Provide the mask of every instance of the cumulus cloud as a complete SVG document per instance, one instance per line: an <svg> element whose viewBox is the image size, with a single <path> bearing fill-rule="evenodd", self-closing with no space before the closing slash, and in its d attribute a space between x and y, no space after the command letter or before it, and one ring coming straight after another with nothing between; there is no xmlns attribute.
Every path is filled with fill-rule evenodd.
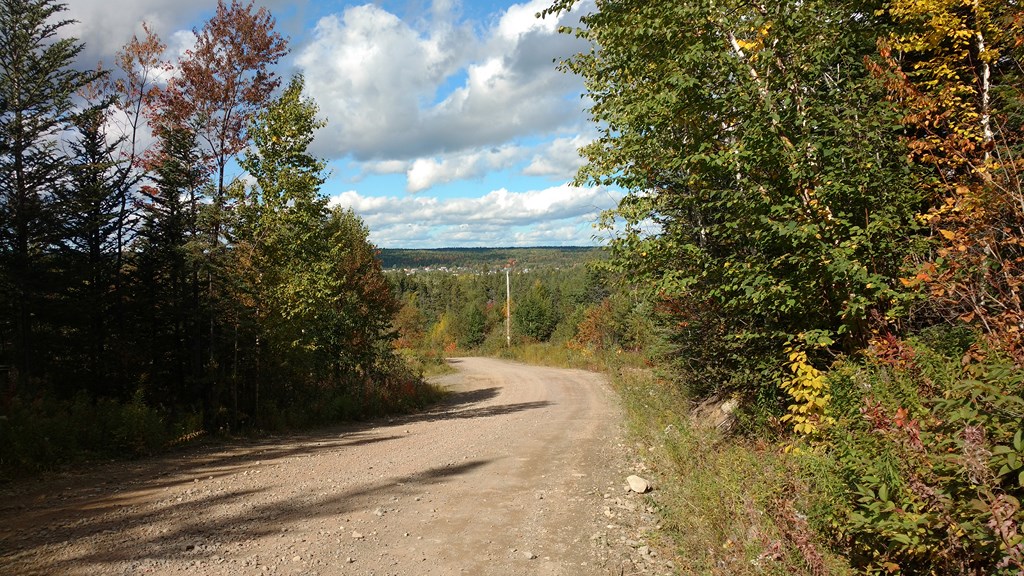
<svg viewBox="0 0 1024 576"><path fill-rule="evenodd" d="M545 189L518 193L500 189L479 198L442 199L420 196L401 196L379 197L365 196L355 191L347 191L331 199L333 205L352 209L365 220L371 231L371 239L379 245L390 247L495 246L554 244L567 245L593 244L593 223L600 212L616 205L621 195L601 187L585 188L565 184Z"/></svg>
<svg viewBox="0 0 1024 576"><path fill-rule="evenodd" d="M592 139L591 137L580 135L569 137L557 138L542 146L523 170L524 175L549 177L556 179L570 179L574 177L577 171L584 163L579 153L579 149L589 143Z"/></svg>
<svg viewBox="0 0 1024 576"><path fill-rule="evenodd" d="M581 48L578 40L557 33L558 19L537 20L533 15L548 4L545 0L510 7L481 37L467 24L459 25L440 16L451 11L436 11L427 26L416 28L376 5L355 6L319 20L310 43L298 51L296 63L306 77L308 92L317 100L329 122L317 140L319 152L334 157L351 155L359 161L410 160L502 145L520 137L552 132L579 122L579 103L565 96L582 90L578 79L556 70L552 60L572 54ZM462 80L449 94L441 93L447 82Z"/></svg>
<svg viewBox="0 0 1024 576"><path fill-rule="evenodd" d="M143 21L147 22L155 32L166 40L181 30L189 31L196 23L197 17L202 18L212 15L215 4L209 0L132 0L128 1L94 0L75 0L68 3L67 17L77 21L61 32L85 42L85 49L79 58L83 66L93 66L99 59L110 65L114 54L130 40L133 34L141 34ZM286 6L294 12L301 13L306 5L305 0L262 0L258 6L265 6L273 12L278 8ZM300 31L293 26L291 30L278 30L289 36Z"/></svg>
<svg viewBox="0 0 1024 576"><path fill-rule="evenodd" d="M521 159L524 151L516 146L508 145L500 147L451 155L441 159L433 158L422 158L415 160L407 170L407 191L415 193L437 185L463 179L468 179L480 177L490 172L507 168Z"/></svg>
<svg viewBox="0 0 1024 576"><path fill-rule="evenodd" d="M329 125L318 134L313 153L350 164L353 183L368 175L405 175L407 190L417 196L382 198L350 191L334 201L355 208L367 221L378 244L395 246L591 244L593 216L616 203L618 195L604 190L561 186L526 192L494 191L482 198L441 200L422 196L423 191L458 180L479 178L497 170L564 181L572 176L580 162L575 152L588 138L576 135L585 122L581 80L557 70L554 62L587 48L579 39L556 33L559 25L575 25L580 14L593 7L593 0L583 0L570 15L537 19L535 14L548 6L551 0L533 0L507 7L484 22L465 20L459 0L431 0L406 11L404 19L375 3L355 5L345 1L345 9L306 0L260 0L280 17L278 30L292 39L293 56L282 62L280 72L287 75L289 66L305 75L308 94L316 99ZM62 32L87 42L79 65L89 67L101 58L110 66L114 54L146 21L169 44L168 57L179 55L196 41L190 30L213 14L212 0L74 0L67 15L80 22Z"/></svg>

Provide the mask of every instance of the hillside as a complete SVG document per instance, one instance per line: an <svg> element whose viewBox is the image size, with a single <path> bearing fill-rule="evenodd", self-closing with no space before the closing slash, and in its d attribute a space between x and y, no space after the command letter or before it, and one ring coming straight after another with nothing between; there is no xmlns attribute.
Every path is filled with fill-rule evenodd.
<svg viewBox="0 0 1024 576"><path fill-rule="evenodd" d="M454 248L432 249L381 249L380 257L385 269L434 269L443 268L461 270L494 270L504 268L510 260L515 260L517 267L523 269L544 267L567 268L604 257L603 249L596 247L532 247L528 248Z"/></svg>

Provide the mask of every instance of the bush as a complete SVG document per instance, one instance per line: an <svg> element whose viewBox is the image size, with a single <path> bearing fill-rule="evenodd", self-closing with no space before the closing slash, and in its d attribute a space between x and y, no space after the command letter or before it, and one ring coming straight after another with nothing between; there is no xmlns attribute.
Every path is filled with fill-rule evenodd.
<svg viewBox="0 0 1024 576"><path fill-rule="evenodd" d="M837 497L837 503L826 511L835 547L849 555L854 566L868 573L955 574L1019 574L1024 568L1024 540L1019 530L1024 517L1020 502L1024 495L1024 379L1019 369L992 353L986 355L972 348L963 356L957 352L971 340L962 333L934 331L908 343L892 338L876 339L867 362L841 364L828 377L834 395L830 412L837 422L827 431L824 456L832 473L808 475L818 479L819 492Z"/></svg>
<svg viewBox="0 0 1024 576"><path fill-rule="evenodd" d="M0 421L0 475L9 477L97 458L130 458L154 453L178 439L192 436L199 428L201 419L197 415L185 414L174 419L145 403L140 391L127 404L108 398L94 398L82 390L68 400L62 400L45 393L28 402L16 397L12 399Z"/></svg>
<svg viewBox="0 0 1024 576"><path fill-rule="evenodd" d="M649 461L659 489L651 495L664 521L665 532L671 539L677 555L677 570L683 574L825 574L846 572L845 562L829 552L809 522L824 504L813 497L798 471L801 455L785 454L765 441L724 437L720 431L693 421L687 408L689 400L679 387L660 379L649 370L625 368L614 380L623 402L634 437L650 448Z"/></svg>

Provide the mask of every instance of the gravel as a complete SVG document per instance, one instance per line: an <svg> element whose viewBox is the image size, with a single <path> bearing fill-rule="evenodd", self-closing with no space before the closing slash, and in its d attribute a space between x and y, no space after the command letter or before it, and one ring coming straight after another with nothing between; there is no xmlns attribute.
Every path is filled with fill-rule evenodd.
<svg viewBox="0 0 1024 576"><path fill-rule="evenodd" d="M628 474L633 450L624 439L617 399L601 375L582 371L534 367L495 359L465 358L451 360L459 373L438 380L452 392L443 404L418 414L371 423L211 447L130 463L116 463L6 486L0 494L0 575L243 574L361 575L532 574L668 574L672 566L656 550L655 517L647 512L645 497L631 491L612 497Z"/></svg>

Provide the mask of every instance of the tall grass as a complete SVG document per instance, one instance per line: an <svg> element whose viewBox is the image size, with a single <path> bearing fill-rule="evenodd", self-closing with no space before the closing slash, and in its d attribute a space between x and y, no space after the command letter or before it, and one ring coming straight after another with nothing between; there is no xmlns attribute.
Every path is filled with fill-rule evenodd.
<svg viewBox="0 0 1024 576"><path fill-rule="evenodd" d="M3 399L0 409L0 482L99 459L129 459L154 454L187 444L206 435L259 434L264 432L294 430L340 422L418 410L441 399L443 392L423 378L424 371L394 356L386 365L378 366L371 375L343 386L295 389L287 400L270 398L264 399L259 408L259 429L231 430L205 430L203 414L198 411L169 411L147 403L141 390L127 401L94 397L83 391L68 399L43 392L27 400L18 396ZM434 371L450 368L441 360Z"/></svg>
<svg viewBox="0 0 1024 576"><path fill-rule="evenodd" d="M818 503L802 480L800 456L785 454L777 445L750 439L724 436L720 430L695 420L690 411L688 399L671 383L658 378L652 370L627 368L616 372L612 380L622 399L632 435L649 448L648 456L658 490L651 494L661 514L667 543L675 552L680 573L733 575L758 574L843 574L851 572L843 559L828 551L808 523L808 514Z"/></svg>

